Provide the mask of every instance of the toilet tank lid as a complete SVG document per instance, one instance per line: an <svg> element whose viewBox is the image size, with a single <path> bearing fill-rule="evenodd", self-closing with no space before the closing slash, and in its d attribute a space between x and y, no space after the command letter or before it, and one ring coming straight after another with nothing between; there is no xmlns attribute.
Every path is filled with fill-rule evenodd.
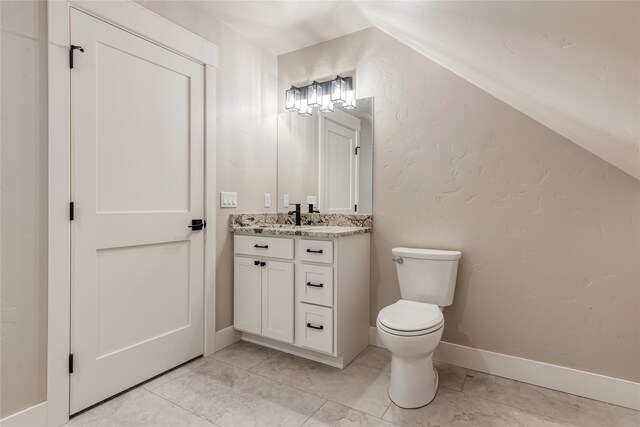
<svg viewBox="0 0 640 427"><path fill-rule="evenodd" d="M461 256L461 252L459 251L440 250L432 249L408 248L401 247L392 249L392 254L399 257L438 260L458 260Z"/></svg>

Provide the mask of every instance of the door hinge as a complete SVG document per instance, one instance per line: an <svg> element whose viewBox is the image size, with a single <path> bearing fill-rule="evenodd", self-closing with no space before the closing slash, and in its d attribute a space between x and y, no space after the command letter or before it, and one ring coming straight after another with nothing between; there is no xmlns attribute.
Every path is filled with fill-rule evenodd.
<svg viewBox="0 0 640 427"><path fill-rule="evenodd" d="M84 52L84 49L80 46L74 45L70 45L69 52L69 65L70 69L73 69L74 67L74 52L75 50L79 50L80 52Z"/></svg>
<svg viewBox="0 0 640 427"><path fill-rule="evenodd" d="M69 205L69 217L70 221L73 221L75 216L75 205L73 201L71 201Z"/></svg>
<svg viewBox="0 0 640 427"><path fill-rule="evenodd" d="M71 375L74 371L74 356L73 354L69 354L69 358L68 365L69 372Z"/></svg>
<svg viewBox="0 0 640 427"><path fill-rule="evenodd" d="M355 148L355 155L358 155L359 153L359 148L361 147L357 146Z"/></svg>

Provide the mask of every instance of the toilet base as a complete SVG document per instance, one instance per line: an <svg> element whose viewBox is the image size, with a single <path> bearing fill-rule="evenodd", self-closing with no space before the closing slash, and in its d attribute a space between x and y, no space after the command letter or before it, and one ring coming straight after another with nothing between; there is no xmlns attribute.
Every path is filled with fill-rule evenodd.
<svg viewBox="0 0 640 427"><path fill-rule="evenodd" d="M399 356L392 354L390 386L389 389L389 398L398 406L407 409L419 408L428 404L435 398L439 380L437 372L433 365L432 359L433 353L426 357L415 358Z"/></svg>

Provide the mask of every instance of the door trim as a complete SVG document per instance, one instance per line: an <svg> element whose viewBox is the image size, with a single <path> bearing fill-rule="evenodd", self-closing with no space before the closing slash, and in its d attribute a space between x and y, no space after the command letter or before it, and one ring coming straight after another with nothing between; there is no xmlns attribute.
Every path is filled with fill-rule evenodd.
<svg viewBox="0 0 640 427"><path fill-rule="evenodd" d="M47 369L47 426L60 426L69 420L69 386L68 359L70 344L70 317L71 225L69 219L69 207L71 188L70 70L68 64L70 8L75 8L204 65L205 70L205 219L210 225L205 231L204 266L204 346L205 356L215 352L216 238L215 228L216 156L216 70L218 66L218 47L172 22L129 0L113 2L96 2L76 0L48 0L48 249L48 318Z"/></svg>

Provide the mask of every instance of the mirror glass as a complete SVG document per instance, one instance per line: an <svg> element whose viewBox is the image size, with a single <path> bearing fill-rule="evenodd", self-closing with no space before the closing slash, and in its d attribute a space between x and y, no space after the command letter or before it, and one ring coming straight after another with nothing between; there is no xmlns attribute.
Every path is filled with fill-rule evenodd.
<svg viewBox="0 0 640 427"><path fill-rule="evenodd" d="M336 104L333 112L323 113L316 110L312 116L304 117L294 112L287 111L278 115L278 210L282 212L287 211L297 203L302 204L302 212L309 212L309 205L313 203L313 210L323 213L364 214L372 214L372 164L373 142L373 97L356 100L357 109L347 110Z"/></svg>

